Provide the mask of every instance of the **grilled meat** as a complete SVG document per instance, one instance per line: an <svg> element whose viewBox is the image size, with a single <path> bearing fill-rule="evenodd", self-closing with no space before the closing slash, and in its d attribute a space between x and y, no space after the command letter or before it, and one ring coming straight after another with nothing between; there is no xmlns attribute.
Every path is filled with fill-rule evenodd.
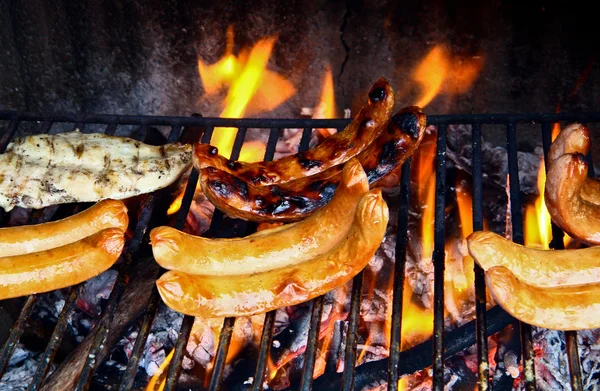
<svg viewBox="0 0 600 391"><path fill-rule="evenodd" d="M174 182L191 164L191 146L177 143L160 146L151 146L129 138L109 136L101 134L84 134L76 131L54 135L38 135L21 138L8 145L6 152L0 155L0 206L8 211L17 206L37 209L56 204L76 202L93 202L105 199L122 199L164 188Z"/></svg>

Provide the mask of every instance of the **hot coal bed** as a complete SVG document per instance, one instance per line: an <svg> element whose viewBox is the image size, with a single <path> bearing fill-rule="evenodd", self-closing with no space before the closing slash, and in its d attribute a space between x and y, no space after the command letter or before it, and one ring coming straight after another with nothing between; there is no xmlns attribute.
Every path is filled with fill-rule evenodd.
<svg viewBox="0 0 600 391"><path fill-rule="evenodd" d="M198 174L190 170L179 183L163 191L127 201L132 215L125 254L114 268L76 288L1 302L2 389L146 389L154 376L156 390L165 378L165 389L256 390L263 389L368 390L391 389L486 389L591 389L598 386L600 367L597 330L562 333L523 325L486 301L482 272L476 268L473 281L459 275L470 266L457 261L466 255L461 231L468 220L474 229L488 229L523 242L527 207L540 195L536 181L555 123L586 122L592 131L592 161L600 144L597 121L598 67L593 13L567 6L466 3L412 4L344 2L288 2L276 5L265 2L204 4L186 1L109 4L102 2L51 4L19 1L1 4L1 46L7 54L0 63L1 148L15 135L74 130L129 136L155 145L177 140L210 142L212 129L228 125L238 128L233 158L239 153L245 137L264 144L263 158L273 159L316 145L325 129L341 129L349 120L318 120L312 108L318 100L322 73L331 68L338 105L355 114L367 89L378 76L389 77L397 94L397 107L414 103L424 94L414 67L440 44L457 59L450 65L481 64L479 76L466 92L454 81L424 107L431 125L421 153L385 184L385 197L392 211L387 237L369 266L352 283L308 303L248 319L194 320L166 309L153 286L160 271L152 258L146 235L153 226L169 225L209 237L238 237L255 231L257 225L224 217L194 188ZM232 51L237 54L266 36L278 35L268 69L289 79L297 92L275 109L245 115L253 120L220 120L222 94L210 95L198 76L198 59L212 65L226 54L229 28L235 36ZM78 212L89 205L68 205L36 211L18 209L1 217L4 226L50 221ZM423 220L430 213L431 249L423 245ZM419 172L428 165L433 184L425 188ZM47 112L107 112L115 115L39 114ZM553 249L563 245L561 232L554 227ZM472 205L467 219L460 217L465 199ZM179 211L169 215L173 200L182 195ZM462 73L444 71L460 81ZM423 197L432 196L429 212ZM445 113L484 113L451 116ZM514 112L511 116L485 113ZM535 368L535 378L524 377ZM433 338L420 332L429 329ZM183 116L157 117L176 113Z"/></svg>

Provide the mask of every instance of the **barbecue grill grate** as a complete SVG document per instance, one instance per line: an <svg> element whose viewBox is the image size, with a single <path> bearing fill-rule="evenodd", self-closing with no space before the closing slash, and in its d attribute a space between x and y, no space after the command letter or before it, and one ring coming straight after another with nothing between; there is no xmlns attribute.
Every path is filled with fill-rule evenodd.
<svg viewBox="0 0 600 391"><path fill-rule="evenodd" d="M443 359L477 343L479 390L489 389L487 338L512 322L519 326L527 391L535 388L531 326L520 323L498 307L486 311L486 296L483 270L475 265L476 320L450 332L443 332L444 306L443 278L444 274L444 219L446 164L446 127L451 124L472 125L473 229L483 230L482 195L482 158L481 147L482 125L505 125L509 168L513 240L523 244L523 234L517 158L517 123L540 124L545 157L549 149L553 124L561 121L600 122L600 113L558 114L441 115L428 117L428 125L437 125L436 177L434 240L434 330L433 339L401 353L402 299L405 271L410 183L410 159L403 165L400 185L400 206L396 252L396 266L394 284L389 358L364 364L358 367L346 364L342 373L327 373L313 381L312 374L314 369L319 323L323 307L323 297L314 299L303 373L298 387L302 390L347 390L360 389L375 380L388 379L390 390L396 390L399 376L433 365L433 389L443 391ZM214 126L239 128L231 159L238 157L248 128L270 129L264 160L272 160L282 128L304 128L299 150L307 150L312 128L342 128L351 120L273 119L226 119L222 118L64 114L39 115L30 113L0 112L0 121L7 123L0 137L0 151L4 151L22 123L34 124L40 133L49 132L55 123L73 124L72 129L83 129L91 124L103 126L105 134L115 134L119 126L130 125L139 127L136 139L143 140L150 126L170 126L168 142L182 140L189 141L199 128L203 130L202 143L209 142ZM112 348L105 344L111 319L123 293L152 219L152 213L163 192L159 191L146 196L134 233L103 315L92 330L94 341L77 384L77 390L88 390L93 375L100 363L96 360L98 353ZM78 294L78 287L72 287L37 371L29 386L30 391L38 389L45 379L61 341ZM134 348L119 389L131 389L144 346L160 303L156 288L151 293ZM27 298L0 354L0 376L6 369L10 357L22 334L36 301L37 294ZM362 278L362 272L354 278L345 354L345 363L356 363L356 334ZM223 324L208 390L219 390L235 318L226 318ZM181 370L184 351L193 323L193 317L185 316L168 372L165 390L174 390ZM274 312L266 313L252 390L262 390L269 347L273 336ZM580 366L575 332L566 332L567 349L572 389L582 390ZM182 229L191 204L199 173L192 169L174 227ZM561 249L563 233L554 225L552 247ZM218 229L224 216L215 210L209 235ZM35 214L33 224L52 218L50 214ZM63 206L71 214L81 210L81 205ZM508 382L498 389L510 389L512 382Z"/></svg>

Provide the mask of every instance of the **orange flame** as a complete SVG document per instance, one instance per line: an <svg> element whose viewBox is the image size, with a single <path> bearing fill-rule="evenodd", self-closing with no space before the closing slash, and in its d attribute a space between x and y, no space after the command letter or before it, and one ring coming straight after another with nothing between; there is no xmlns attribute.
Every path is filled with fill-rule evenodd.
<svg viewBox="0 0 600 391"><path fill-rule="evenodd" d="M165 386L166 380L163 376L165 370L168 366L172 359L174 352L174 348L165 358L154 375L151 378L146 387L146 391L163 391ZM159 380L160 382L158 388L156 387Z"/></svg>
<svg viewBox="0 0 600 391"><path fill-rule="evenodd" d="M526 207L525 218L525 230L524 241L526 246L536 247L540 247L547 250L552 237L551 226L551 219L546 207L544 197L544 190L546 179L546 175L544 162L542 159L539 169L537 183L539 191L539 195L533 204Z"/></svg>
<svg viewBox="0 0 600 391"><path fill-rule="evenodd" d="M480 55L469 58L452 57L444 45L436 45L421 61L415 69L412 75L412 79L421 86L421 96L416 100L415 104L423 108L432 101L438 94L443 93L450 95L454 95L463 94L469 90L477 78L483 66L483 59Z"/></svg>
<svg viewBox="0 0 600 391"><path fill-rule="evenodd" d="M261 39L249 50L244 48L238 58L233 54L234 38L233 28L231 25L227 31L227 43L224 56L214 64L207 65L199 58L198 63L198 69L206 93L210 95L215 93L225 86L230 87L224 102L225 106L219 117L234 118L241 118L248 110L255 114L272 110L295 94L295 90L291 83L281 76L267 69L267 65L277 38L273 36ZM211 143L217 147L222 155L229 157L232 149L237 130L233 128L215 128Z"/></svg>

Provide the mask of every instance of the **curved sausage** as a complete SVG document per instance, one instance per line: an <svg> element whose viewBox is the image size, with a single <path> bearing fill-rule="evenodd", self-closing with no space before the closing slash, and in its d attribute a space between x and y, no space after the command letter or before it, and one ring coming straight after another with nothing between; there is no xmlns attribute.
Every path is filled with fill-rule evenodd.
<svg viewBox="0 0 600 391"><path fill-rule="evenodd" d="M505 310L516 318L526 323L540 327L559 330L577 330L594 329L600 327L600 319L597 315L600 310L600 283L595 283L572 286L545 288L536 287L519 280L507 269L497 265L486 272L486 284L494 300Z"/></svg>
<svg viewBox="0 0 600 391"><path fill-rule="evenodd" d="M564 154L570 154L579 153L583 155L587 155L589 151L591 144L589 129L584 125L578 123L574 123L564 128L552 143L548 153L549 168L554 161ZM584 182L579 193L582 199L593 204L600 205L600 181L594 178L587 178Z"/></svg>
<svg viewBox="0 0 600 391"><path fill-rule="evenodd" d="M529 248L506 239L499 235L491 232L477 231L467 237L468 252L485 271L497 266L506 268L519 279L531 285L541 287L548 287L574 285L578 285L586 283L600 283L600 247L592 247L581 249L555 250L542 250Z"/></svg>
<svg viewBox="0 0 600 391"><path fill-rule="evenodd" d="M344 238L352 224L358 202L369 189L367 178L358 160L354 158L345 164L341 177L341 181L331 201L318 211L302 221L275 228L267 229L243 238L225 239L211 239L190 235L170 227L165 226L156 228L151 231L150 236L154 258L163 268L180 271L191 274L212 275L233 275L257 273L288 266L301 262L328 251Z"/></svg>
<svg viewBox="0 0 600 391"><path fill-rule="evenodd" d="M0 228L0 256L5 257L41 251L62 246L79 240L89 236L103 229L113 227L126 231L129 223L126 205L121 201L113 200L104 200L77 214L58 221L39 224L5 228Z"/></svg>
<svg viewBox="0 0 600 391"><path fill-rule="evenodd" d="M551 145L548 152L548 163L552 164L556 159L565 154L581 153L585 156L588 152L591 144L589 131L587 127L579 123L573 123L561 130L561 131Z"/></svg>
<svg viewBox="0 0 600 391"><path fill-rule="evenodd" d="M34 253L0 258L0 299L4 299L50 291L74 285L87 280L105 271L115 263L122 252L125 240L123 231L118 228L107 228L81 240L63 246Z"/></svg>
<svg viewBox="0 0 600 391"><path fill-rule="evenodd" d="M258 222L271 221L287 222L300 220L327 204L333 195L340 179L341 166L336 166L314 176L301 178L284 184L267 186L257 186L242 179L213 167L203 168L200 173L200 184L205 195L216 207L230 216ZM366 173L372 187L377 185L381 179L402 165L419 146L424 136L426 127L426 116L420 108L412 106L403 109L393 116L386 129L373 143L357 156Z"/></svg>
<svg viewBox="0 0 600 391"><path fill-rule="evenodd" d="M250 163L232 161L219 155L216 147L198 143L194 145L193 162L198 171L208 167L214 167L255 185L278 184L317 174L331 167L344 163L361 152L365 148L382 132L390 118L394 105L394 93L389 83L385 79L381 78L374 84L369 93L367 102L348 126L342 131L327 138L314 148L308 151L284 157L275 161Z"/></svg>
<svg viewBox="0 0 600 391"><path fill-rule="evenodd" d="M600 206L586 201L581 197L580 190L588 178L588 167L584 156L580 154L565 154L554 160L548 171L545 187L545 203L553 222L571 236L591 245L600 244Z"/></svg>
<svg viewBox="0 0 600 391"><path fill-rule="evenodd" d="M304 262L291 266L248 275L222 276L195 276L176 271L165 272L156 282L160 294L165 304L174 310L189 315L206 317L251 316L279 308L298 304L323 294L347 282L368 264L384 237L388 220L388 209L379 189L375 189L364 195L358 206L353 224L343 241L329 251Z"/></svg>

